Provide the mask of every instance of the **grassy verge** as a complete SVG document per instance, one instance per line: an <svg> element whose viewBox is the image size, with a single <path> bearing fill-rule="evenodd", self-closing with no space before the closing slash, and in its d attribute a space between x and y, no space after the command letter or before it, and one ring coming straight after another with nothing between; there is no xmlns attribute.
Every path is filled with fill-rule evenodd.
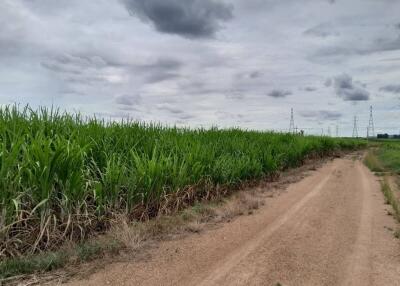
<svg viewBox="0 0 400 286"><path fill-rule="evenodd" d="M370 149L368 153L365 157L364 162L372 171L377 173L378 175L383 174L383 178L381 182L381 188L385 198L386 203L391 205L393 209L393 215L396 220L400 222L400 204L399 200L400 196L395 193L399 190L394 190L389 182L389 176L394 176L395 179L394 182L399 182L400 160L400 141L391 141L389 142L380 142L380 144L374 144L374 147ZM394 233L396 237L400 237L400 229Z"/></svg>
<svg viewBox="0 0 400 286"><path fill-rule="evenodd" d="M119 252L124 247L121 242L108 238L106 239L89 241L60 249L56 251L49 251L38 254L28 255L19 257L7 258L0 262L0 283L16 277L18 278L24 275L36 273L41 273L58 269L63 267L68 264L73 264L85 262Z"/></svg>
<svg viewBox="0 0 400 286"><path fill-rule="evenodd" d="M383 172L384 170L382 164L378 158L376 154L376 149L371 149L366 155L364 159L364 163L371 171L376 172Z"/></svg>
<svg viewBox="0 0 400 286"><path fill-rule="evenodd" d="M5 279L9 277L13 277L18 275L29 274L37 272L48 271L59 268L65 265L67 255L62 252L50 252L40 255L29 256L16 258L7 259L0 263L0 279Z"/></svg>
<svg viewBox="0 0 400 286"><path fill-rule="evenodd" d="M394 212L393 215L396 220L400 222L400 204L398 199L395 195L393 190L388 182L388 179L385 177L382 182L381 184L381 188L383 193L385 197L385 201L386 203L391 205Z"/></svg>
<svg viewBox="0 0 400 286"><path fill-rule="evenodd" d="M388 142L383 144L378 150L377 157L378 155L379 159L384 167L385 168L399 175L400 175L400 143L399 141L395 142L391 141L393 142Z"/></svg>

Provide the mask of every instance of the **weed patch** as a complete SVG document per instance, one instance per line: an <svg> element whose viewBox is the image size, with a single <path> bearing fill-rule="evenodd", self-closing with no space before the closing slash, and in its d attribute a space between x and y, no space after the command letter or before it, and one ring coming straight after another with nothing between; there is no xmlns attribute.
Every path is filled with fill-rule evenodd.
<svg viewBox="0 0 400 286"><path fill-rule="evenodd" d="M386 177L384 179L381 184L381 188L385 198L385 203L386 203L392 206L393 210L393 211L392 215L399 221L400 221L400 207L399 203L390 186Z"/></svg>
<svg viewBox="0 0 400 286"><path fill-rule="evenodd" d="M64 266L67 261L67 258L65 254L61 252L48 252L43 254L31 256L22 257L6 259L0 263L0 279L4 279L6 278L23 274L28 274L36 272L41 272L48 271L59 268Z"/></svg>
<svg viewBox="0 0 400 286"><path fill-rule="evenodd" d="M367 154L364 159L364 163L371 171L376 172L382 172L384 171L383 167L381 163L375 154L376 153L372 150L370 150Z"/></svg>

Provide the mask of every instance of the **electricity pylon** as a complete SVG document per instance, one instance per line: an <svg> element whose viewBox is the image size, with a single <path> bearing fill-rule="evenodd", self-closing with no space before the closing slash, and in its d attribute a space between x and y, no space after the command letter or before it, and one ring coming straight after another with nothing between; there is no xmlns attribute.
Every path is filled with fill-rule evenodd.
<svg viewBox="0 0 400 286"><path fill-rule="evenodd" d="M357 120L357 116L354 116L354 120L353 131L352 137L358 138L358 133Z"/></svg>
<svg viewBox="0 0 400 286"><path fill-rule="evenodd" d="M295 133L294 117L293 112L293 108L291 108L291 117L290 122L289 133Z"/></svg>
<svg viewBox="0 0 400 286"><path fill-rule="evenodd" d="M370 114L369 123L367 131L367 137L375 137L374 127L373 114L373 110L371 105L370 107Z"/></svg>

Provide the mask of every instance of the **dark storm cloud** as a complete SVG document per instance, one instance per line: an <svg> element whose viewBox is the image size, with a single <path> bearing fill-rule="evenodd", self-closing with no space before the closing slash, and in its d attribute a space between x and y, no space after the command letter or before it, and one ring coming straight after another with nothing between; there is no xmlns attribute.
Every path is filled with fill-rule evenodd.
<svg viewBox="0 0 400 286"><path fill-rule="evenodd" d="M181 114L177 116L178 118L182 120L186 120L196 118L196 116L192 114L190 114L184 113L186 114Z"/></svg>
<svg viewBox="0 0 400 286"><path fill-rule="evenodd" d="M237 89L239 90L231 90L227 92L225 92L225 94L226 98L236 100L240 100L244 99L245 95L244 96L245 92L246 91L241 90Z"/></svg>
<svg viewBox="0 0 400 286"><path fill-rule="evenodd" d="M363 88L367 88L367 84L360 81L354 81L354 83L363 87Z"/></svg>
<svg viewBox="0 0 400 286"><path fill-rule="evenodd" d="M333 111L327 111L323 110L319 112L319 119L326 120L336 120L340 119L343 115L342 113Z"/></svg>
<svg viewBox="0 0 400 286"><path fill-rule="evenodd" d="M239 85L239 86L243 87L243 85L249 84L253 86L256 84L257 84L261 81L257 80L261 78L264 76L263 72L258 70L254 70L252 71L241 71L235 74L234 77L234 81L235 85Z"/></svg>
<svg viewBox="0 0 400 286"><path fill-rule="evenodd" d="M134 65L132 68L135 70L142 72L145 76L145 83L154 83L177 78L180 76L178 72L181 68L183 66L182 62L175 59L169 58L160 58L155 61L148 64L140 65Z"/></svg>
<svg viewBox="0 0 400 286"><path fill-rule="evenodd" d="M40 64L41 68L47 73L52 75L53 78L57 78L59 80L58 89L61 93L69 94L72 89L74 94L82 94L91 95L94 91L101 87L101 90L104 91L112 86L116 82L120 80L119 74L116 70L120 71L120 69L107 62L105 59L99 56L82 53L78 55L64 53L62 54L52 56L42 57ZM95 92L98 94L101 92Z"/></svg>
<svg viewBox="0 0 400 286"><path fill-rule="evenodd" d="M230 119L235 121L239 121L243 122L246 117L244 114L240 114L228 112L221 110L217 110L214 114L216 115L219 120L225 120Z"/></svg>
<svg viewBox="0 0 400 286"><path fill-rule="evenodd" d="M339 61L342 57L360 55L365 56L370 54L400 50L400 45L399 24L392 23L383 27L375 27L375 31L370 28L371 26L368 21L361 25L354 25L354 22L349 21L348 25L353 26L353 35L345 33L341 36L341 40L332 45L326 45L318 49L309 57L311 60L324 61L334 57ZM334 28L331 24L320 24L304 32L305 35L311 35L324 38L333 35L339 36L339 32L335 32L336 24ZM343 28L343 26L337 25L338 29Z"/></svg>
<svg viewBox="0 0 400 286"><path fill-rule="evenodd" d="M342 113L334 111L322 110L318 111L301 111L300 114L302 117L307 118L311 118L319 120L336 120L340 119L343 115Z"/></svg>
<svg viewBox="0 0 400 286"><path fill-rule="evenodd" d="M396 37L398 38L390 39L379 39L375 40L373 45L371 49L371 52L375 52L380 51L389 51L400 50L400 36ZM370 52L370 51L367 50L366 53Z"/></svg>
<svg viewBox="0 0 400 286"><path fill-rule="evenodd" d="M46 59L41 62L41 66L46 69L57 74L61 77L63 81L67 82L83 84L87 84L88 85L100 82L105 81L105 75L104 71L109 65L102 57L94 55L90 56L84 55L79 55L64 54L51 57Z"/></svg>
<svg viewBox="0 0 400 286"><path fill-rule="evenodd" d="M325 80L327 81L324 82L324 84L326 87L330 87L332 84L332 80L333 79L329 78Z"/></svg>
<svg viewBox="0 0 400 286"><path fill-rule="evenodd" d="M19 56L23 54L32 54L37 48L37 42L34 33L29 33L29 24L37 24L37 21L32 21L27 24L26 22L33 19L26 17L21 9L17 9L18 4L8 1L0 1L0 59L4 57ZM26 47L29 46L29 49Z"/></svg>
<svg viewBox="0 0 400 286"><path fill-rule="evenodd" d="M312 92L317 90L317 88L310 86L306 87L303 89L308 92Z"/></svg>
<svg viewBox="0 0 400 286"><path fill-rule="evenodd" d="M126 94L115 97L115 101L116 103L122 106L130 107L139 105L141 103L142 99L140 95L131 95Z"/></svg>
<svg viewBox="0 0 400 286"><path fill-rule="evenodd" d="M175 114L182 114L185 112L181 109L171 104L165 103L163 104L159 104L157 107L158 110L162 110L167 111L170 113Z"/></svg>
<svg viewBox="0 0 400 286"><path fill-rule="evenodd" d="M157 30L163 33L174 34L189 38L202 38L213 37L217 31L221 28L221 22L229 20L233 17L233 6L212 0L148 0L122 0L129 12L138 17L143 21L152 23Z"/></svg>
<svg viewBox="0 0 400 286"><path fill-rule="evenodd" d="M283 98L287 96L292 94L292 92L288 90L285 90L275 89L271 91L267 94L267 95L271 97L278 98Z"/></svg>
<svg viewBox="0 0 400 286"><path fill-rule="evenodd" d="M339 32L335 31L335 30L332 24L328 23L323 23L306 30L306 31L303 32L304 35L317 37L324 38L331 36L339 36L340 34Z"/></svg>
<svg viewBox="0 0 400 286"><path fill-rule="evenodd" d="M336 94L344 100L347 101L364 101L369 100L370 95L368 91L367 91L361 86L353 81L352 77L346 74L342 74L333 78L333 84Z"/></svg>
<svg viewBox="0 0 400 286"><path fill-rule="evenodd" d="M250 73L249 76L249 77L253 79L258 78L262 76L262 73L259 71L254 71Z"/></svg>
<svg viewBox="0 0 400 286"><path fill-rule="evenodd" d="M185 95L204 95L219 94L223 94L229 97L228 94L232 91L227 91L225 87L215 86L211 84L208 82L196 79L194 80L185 80L181 82L178 83L179 90Z"/></svg>
<svg viewBox="0 0 400 286"><path fill-rule="evenodd" d="M179 70L183 64L179 61L173 58L161 57L143 64L135 63L119 63L106 60L105 58L94 54L88 55L61 54L42 61L41 65L46 68L56 72L72 73L81 74L83 69L94 68L99 69L107 67L122 67L134 69L138 71L149 72L159 71L170 72Z"/></svg>
<svg viewBox="0 0 400 286"><path fill-rule="evenodd" d="M387 85L380 88L381 92L382 91L398 94L400 93L400 84L389 84L391 85Z"/></svg>
<svg viewBox="0 0 400 286"><path fill-rule="evenodd" d="M96 84L100 82L108 82L113 73L111 69L119 71L124 74L134 74L142 78L144 83L155 83L164 81L170 79L179 78L178 72L183 65L181 62L173 58L169 58L163 57L143 63L126 63L110 61L98 55L81 55L63 54L52 57L46 59L41 62L42 67L56 73L66 82L84 84L89 85Z"/></svg>
<svg viewBox="0 0 400 286"><path fill-rule="evenodd" d="M377 38L373 40L366 44L361 44L355 43L351 45L347 44L342 46L332 46L324 47L320 49L315 53L311 57L311 59L323 59L331 57L346 56L363 55L367 55L375 53L382 52L395 51L400 50L400 36L395 38Z"/></svg>
<svg viewBox="0 0 400 286"><path fill-rule="evenodd" d="M177 70L183 66L182 62L172 58L160 58L155 61L150 63L139 66L140 68L152 70L156 69L157 70Z"/></svg>
<svg viewBox="0 0 400 286"><path fill-rule="evenodd" d="M160 111L165 111L169 113L173 118L175 118L179 119L177 123L186 123L186 120L192 119L196 117L194 114L185 112L185 111L174 104L166 103L161 103L163 104L158 104L156 108Z"/></svg>
<svg viewBox="0 0 400 286"><path fill-rule="evenodd" d="M317 58L323 58L339 56L345 56L357 54L361 54L361 52L358 48L354 49L349 47L341 46L327 46L329 47L324 47L316 51L312 58L314 57Z"/></svg>
<svg viewBox="0 0 400 286"><path fill-rule="evenodd" d="M180 77L180 75L176 73L167 72L161 71L155 71L155 72L146 76L145 81L147 83L155 83L165 81L171 79L175 79L179 77Z"/></svg>

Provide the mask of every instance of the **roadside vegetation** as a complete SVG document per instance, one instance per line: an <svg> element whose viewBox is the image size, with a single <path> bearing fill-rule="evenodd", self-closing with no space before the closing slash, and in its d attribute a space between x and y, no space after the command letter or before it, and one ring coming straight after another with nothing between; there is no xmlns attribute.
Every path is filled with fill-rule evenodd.
<svg viewBox="0 0 400 286"><path fill-rule="evenodd" d="M365 146L364 141L323 137L310 137L235 129L221 130L216 128L197 130L167 127L157 124L146 124L138 122L109 122L94 118L85 118L77 114L69 114L43 108L33 111L29 107L21 108L13 106L0 108L0 259L30 255L46 250L55 251L66 241L83 241L94 234L103 233L112 227L112 220L121 215L132 221L145 220L159 215L172 213L203 200L208 200L238 188L244 183L278 176L282 170L301 165L307 158L325 156L341 150L351 150ZM5 266L3 261L0 268Z"/></svg>
<svg viewBox="0 0 400 286"><path fill-rule="evenodd" d="M86 242L78 244L74 247L65 248L54 251L50 251L37 254L30 254L25 256L9 258L6 259L0 263L0 281L6 282L8 278L18 277L22 275L49 271L61 268L70 263L86 262L111 253L116 253L123 246L109 240L105 240L100 242L96 241Z"/></svg>
<svg viewBox="0 0 400 286"><path fill-rule="evenodd" d="M389 141L381 144L381 145L378 149L376 155L378 156L379 160L381 163L383 168L392 172L396 173L400 175L400 141L396 141L392 140L394 141Z"/></svg>
<svg viewBox="0 0 400 286"><path fill-rule="evenodd" d="M98 260L95 265L104 265L119 254L136 255L154 242L172 237L201 232L208 223L214 224L229 221L239 215L250 215L264 203L259 194L256 190L248 191L238 191L226 198L222 197L212 202L199 202L178 212L171 215L163 215L153 219L144 221L129 221L127 217L122 215L112 220L110 230L103 234L78 243L66 243L56 250L52 251L46 251L36 254L30 254L23 256L6 258L0 261L0 283L13 285L24 280L28 284L35 281L36 275L61 268L65 270L60 273L48 274L49 279L59 278L66 279L83 263L94 260ZM90 268L86 265L86 271L91 272ZM42 275L40 281L47 279Z"/></svg>
<svg viewBox="0 0 400 286"><path fill-rule="evenodd" d="M393 209L393 215L400 223L400 193L399 189L400 177L399 179L400 171L400 141L392 140L386 140L382 141L377 141L372 143L372 147L365 157L364 162L370 169L378 175L382 176L381 186L383 194L384 194L386 203L391 205ZM399 236L399 230L395 232L395 236Z"/></svg>

